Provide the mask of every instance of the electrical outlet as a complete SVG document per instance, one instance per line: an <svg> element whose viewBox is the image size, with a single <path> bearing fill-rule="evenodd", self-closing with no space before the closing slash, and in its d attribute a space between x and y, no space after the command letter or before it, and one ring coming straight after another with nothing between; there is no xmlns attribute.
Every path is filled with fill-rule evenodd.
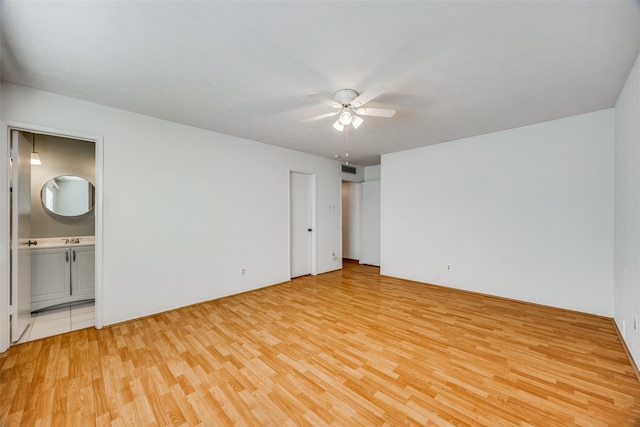
<svg viewBox="0 0 640 427"><path fill-rule="evenodd" d="M335 253L336 252L332 253L332 260L335 261L337 260L337 257Z"/></svg>
<svg viewBox="0 0 640 427"><path fill-rule="evenodd" d="M241 268L241 274L243 277L246 273L246 268Z"/></svg>
<svg viewBox="0 0 640 427"><path fill-rule="evenodd" d="M450 271L448 272L452 271L452 266L451 264L447 264L446 267L446 271Z"/></svg>

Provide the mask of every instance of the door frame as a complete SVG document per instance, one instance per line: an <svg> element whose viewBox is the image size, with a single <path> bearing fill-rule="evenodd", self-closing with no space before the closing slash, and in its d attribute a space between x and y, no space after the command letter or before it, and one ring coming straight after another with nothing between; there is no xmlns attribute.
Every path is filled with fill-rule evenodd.
<svg viewBox="0 0 640 427"><path fill-rule="evenodd" d="M32 168L30 154L34 149L34 139L27 136L32 135L10 129L8 133L10 148L10 154L13 160L10 166L11 187L10 200L12 207L10 214L11 227L10 234L11 272L10 291L13 303L10 317L11 321L10 336L12 342L18 342L28 329L32 327L31 310L31 248L27 243L33 236L31 228L31 194Z"/></svg>
<svg viewBox="0 0 640 427"><path fill-rule="evenodd" d="M310 176L311 204L311 227L313 231L311 239L311 275L318 275L317 262L317 174L313 171L297 169L289 169L287 178L288 204L288 252L287 265L288 275L291 280L291 256L292 252L291 237L291 209L292 205L291 188L291 173L297 173Z"/></svg>
<svg viewBox="0 0 640 427"><path fill-rule="evenodd" d="M81 140L91 141L95 143L95 252L95 272L96 276L95 309L95 327L100 330L103 326L103 219L103 164L104 140L103 136L73 131L52 128L31 124L8 121L0 121L0 213L0 285L0 352L6 351L10 345L9 305L10 285L10 247L9 243L10 231L10 194L9 190L10 132L14 130Z"/></svg>

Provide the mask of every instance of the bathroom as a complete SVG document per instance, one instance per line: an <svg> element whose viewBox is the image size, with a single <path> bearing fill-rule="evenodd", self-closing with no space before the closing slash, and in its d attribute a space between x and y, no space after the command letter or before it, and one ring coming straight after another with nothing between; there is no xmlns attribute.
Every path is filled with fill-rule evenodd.
<svg viewBox="0 0 640 427"><path fill-rule="evenodd" d="M70 331L95 326L95 215L94 211L95 191L95 142L22 131L16 138L24 151L28 148L30 152L30 184L24 175L13 174L12 195L19 199L12 201L12 210L20 204L20 210L27 204L19 200L20 194L26 195L27 189L22 186L26 181L30 191L30 203L29 216L20 211L20 219L16 219L17 211L12 214L15 222L28 223L30 230L26 247L16 251L22 265L13 268L16 281L30 287L30 297L22 296L28 293L13 292L23 299L15 305L25 305L25 299L30 298L30 313L29 326L22 332L20 337L12 336L13 342L25 342ZM16 243L24 237L16 226ZM29 165L22 170L29 171ZM39 158L40 165L34 158Z"/></svg>

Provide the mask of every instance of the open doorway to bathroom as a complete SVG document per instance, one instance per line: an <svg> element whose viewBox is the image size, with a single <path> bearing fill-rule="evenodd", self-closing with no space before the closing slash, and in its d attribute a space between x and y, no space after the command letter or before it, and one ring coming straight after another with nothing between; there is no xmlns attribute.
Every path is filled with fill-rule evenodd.
<svg viewBox="0 0 640 427"><path fill-rule="evenodd" d="M14 138L30 148L32 159L39 156L40 164L31 163L28 180L22 175L14 174L15 160L11 164L11 182L12 194L10 207L11 213L11 303L14 307L25 306L25 301L15 301L19 298L27 300L30 313L29 326L21 332L12 331L11 342L20 343L75 330L95 326L95 241L96 219L95 211L96 161L96 142L27 131L12 131L11 143L13 149ZM25 249L23 236L18 234L16 223L28 223L29 234ZM14 291L16 282L28 283L28 290L22 294ZM22 188L22 192L13 191L18 187ZM19 208L23 210L19 213L14 211Z"/></svg>

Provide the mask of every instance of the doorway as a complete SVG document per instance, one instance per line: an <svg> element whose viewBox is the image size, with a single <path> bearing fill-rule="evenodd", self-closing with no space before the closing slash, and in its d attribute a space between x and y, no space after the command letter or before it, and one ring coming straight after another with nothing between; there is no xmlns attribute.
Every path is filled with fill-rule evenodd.
<svg viewBox="0 0 640 427"><path fill-rule="evenodd" d="M356 182L342 181L342 226L343 258L347 260L356 261L362 264L380 266L380 220L381 188L379 179L372 181Z"/></svg>
<svg viewBox="0 0 640 427"><path fill-rule="evenodd" d="M316 236L315 225L316 221L315 214L315 174L290 171L290 278L313 274L317 274L315 262L315 246Z"/></svg>
<svg viewBox="0 0 640 427"><path fill-rule="evenodd" d="M33 165L29 175L34 178L28 192L33 215L32 228L26 240L31 242L30 255L38 248L39 261L46 264L55 258L53 246L60 247L60 242L54 242L64 237L77 244L72 249L70 245L67 257L70 273L76 278L64 284L75 299L71 302L58 300L58 304L52 304L53 310L41 298L36 307L30 303L30 311L45 308L36 316L31 316L31 325L17 342L16 337L19 328L14 331L9 330L20 306L24 307L25 303L13 289L15 266L15 258L19 258L18 243L24 243L24 236L15 239L11 232L13 220L4 221L7 216L3 215L0 234L3 240L11 243L12 248L2 252L0 259L0 269L12 272L0 279L0 291L11 299L0 298L0 315L2 319L0 331L0 352L4 351L13 343L25 342L29 338L34 339L46 336L48 327L44 318L55 319L56 327L49 330L49 336L67 331L59 325L67 324L70 330L89 326L102 327L101 303L102 277L102 165L103 138L91 135L71 134L37 126L3 124L2 153L0 157L0 183L1 209L12 217L16 202L11 201L9 188L15 186L10 175L13 169L9 154L15 135L21 135L20 140L27 143L29 153L35 152L40 155L41 165ZM66 188L81 188L85 197L81 204L75 203L74 210L91 201L92 208L87 207L86 212L76 211L67 214L54 210L69 203L47 206L41 196L53 197L54 193ZM33 335L33 321L39 317L41 330ZM35 275L34 280L49 276L40 271ZM92 284L91 295L87 295L87 283ZM69 314L69 322L62 319L65 312ZM52 275L59 278L65 275L59 272ZM83 241L85 237L91 237L90 241ZM72 309L77 317L72 318ZM90 163L86 161L88 155L91 159ZM47 294L52 289L44 289ZM38 241L39 247L32 242Z"/></svg>
<svg viewBox="0 0 640 427"><path fill-rule="evenodd" d="M354 261L359 261L360 257L361 227L360 221L361 219L361 183L348 181L343 180L341 188L342 192L342 249L343 259Z"/></svg>

